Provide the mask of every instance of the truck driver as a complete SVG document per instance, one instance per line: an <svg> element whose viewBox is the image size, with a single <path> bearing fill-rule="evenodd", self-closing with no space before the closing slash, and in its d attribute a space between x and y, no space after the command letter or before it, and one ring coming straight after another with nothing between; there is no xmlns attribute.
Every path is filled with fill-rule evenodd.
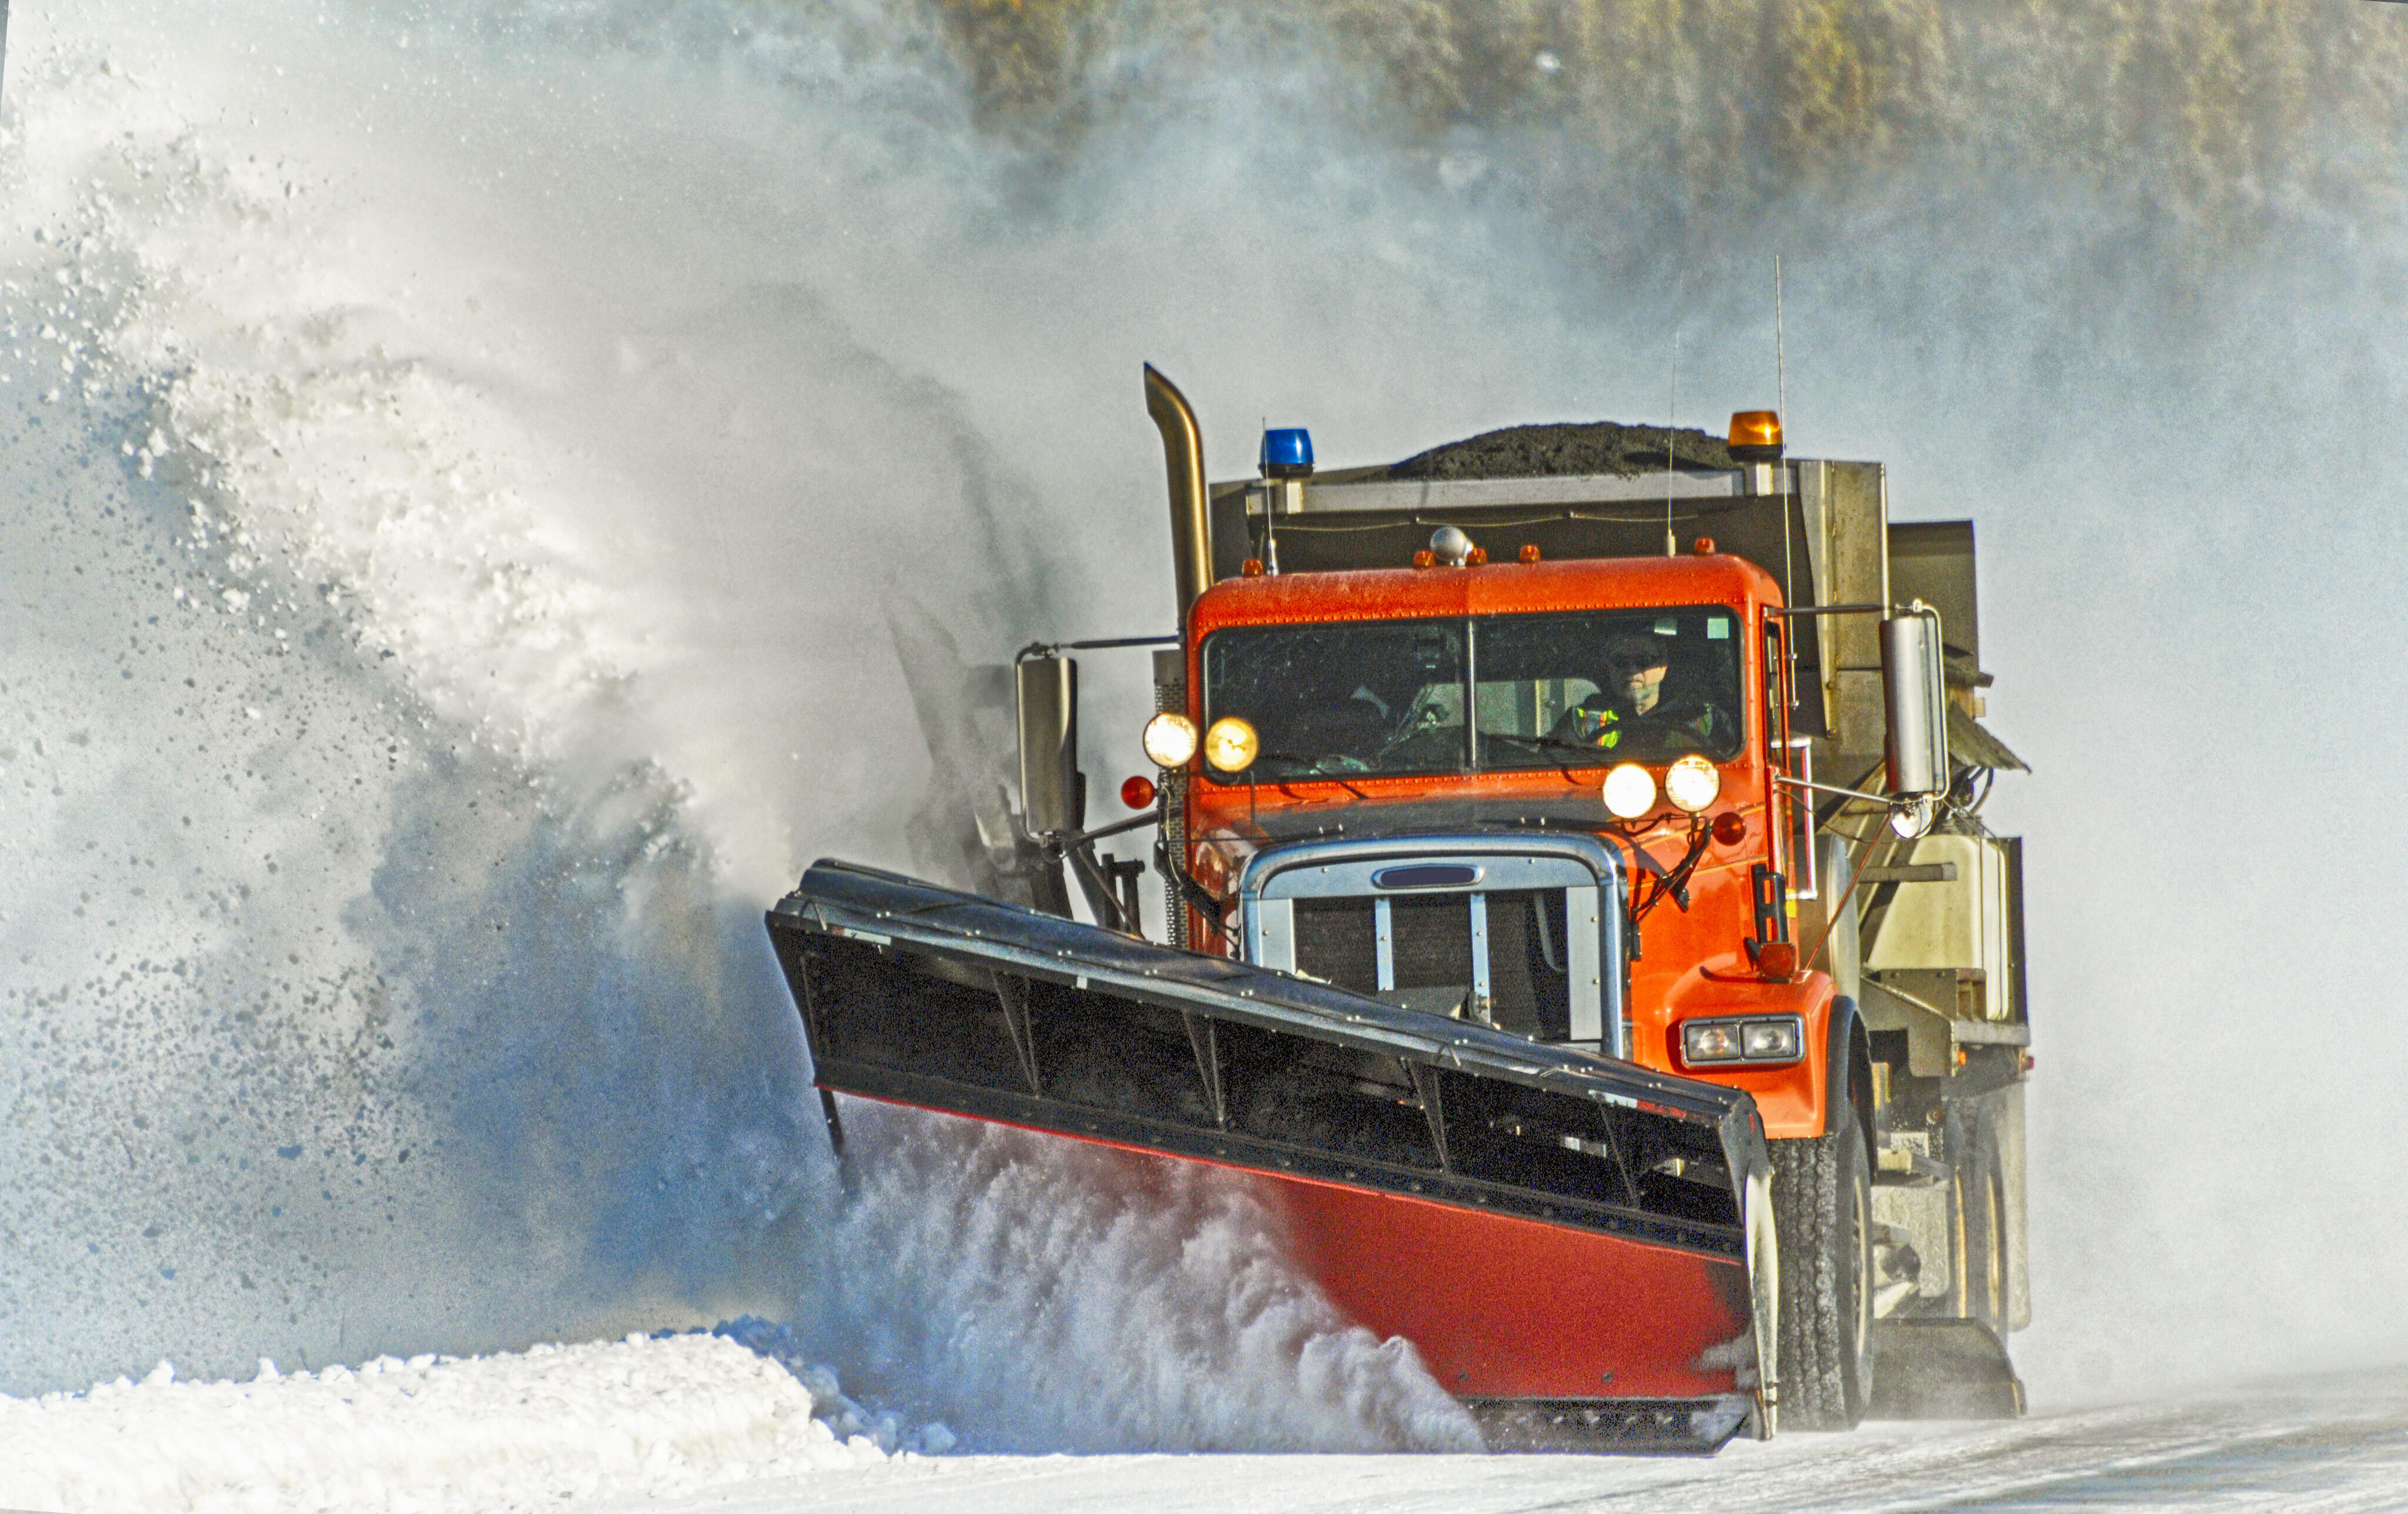
<svg viewBox="0 0 2408 1514"><path fill-rule="evenodd" d="M1667 701L1664 688L1672 658L1669 638L1641 633L1616 634L1606 645L1599 690L1566 712L1551 736L1627 754L1683 752L1719 746L1732 734L1732 717L1708 701Z"/></svg>

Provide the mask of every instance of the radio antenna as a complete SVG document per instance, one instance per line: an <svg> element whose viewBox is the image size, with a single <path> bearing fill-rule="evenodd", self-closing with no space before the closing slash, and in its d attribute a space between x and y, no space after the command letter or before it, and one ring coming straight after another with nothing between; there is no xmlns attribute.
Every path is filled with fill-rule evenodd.
<svg viewBox="0 0 2408 1514"><path fill-rule="evenodd" d="M1776 250L1775 259L1776 342L1777 400L1784 427L1788 421L1785 395L1785 352L1783 289L1783 256Z"/></svg>
<svg viewBox="0 0 2408 1514"><path fill-rule="evenodd" d="M1677 419L1678 383L1681 336L1676 300L1676 314L1672 336L1670 379L1665 443L1667 477L1665 512L1666 551L1668 557L1678 556L1673 522L1674 461L1674 424Z"/></svg>
<svg viewBox="0 0 2408 1514"><path fill-rule="evenodd" d="M1785 607L1796 608L1798 604L1794 580L1794 554L1790 507L1785 483L1786 464L1778 464L1776 495L1783 524L1784 545L1783 593ZM1789 420L1785 397L1785 351L1782 255L1775 251L1776 352L1776 385L1779 420L1785 436ZM1790 639L1790 708L1797 709L1799 699L1795 639ZM1813 844L1813 826L1809 825L1806 845L1811 849Z"/></svg>

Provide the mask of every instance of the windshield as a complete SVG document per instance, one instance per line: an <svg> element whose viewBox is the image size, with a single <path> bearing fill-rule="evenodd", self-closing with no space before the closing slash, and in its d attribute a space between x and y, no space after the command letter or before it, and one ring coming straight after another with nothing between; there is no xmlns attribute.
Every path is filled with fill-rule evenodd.
<svg viewBox="0 0 2408 1514"><path fill-rule="evenodd" d="M1689 751L1726 761L1742 750L1739 616L1727 607L1232 628L1211 635L1203 648L1206 721L1239 715L1256 727L1262 749L1254 768L1233 778L1206 769L1217 782L1452 773L1670 761ZM1466 731L1467 693L1474 727Z"/></svg>

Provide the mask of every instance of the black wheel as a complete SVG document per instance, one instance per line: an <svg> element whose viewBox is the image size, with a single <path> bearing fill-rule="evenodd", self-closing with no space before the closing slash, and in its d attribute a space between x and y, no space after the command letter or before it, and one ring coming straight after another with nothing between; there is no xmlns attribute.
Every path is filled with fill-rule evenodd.
<svg viewBox="0 0 2408 1514"><path fill-rule="evenodd" d="M2012 1255L2002 1162L1988 1121L1968 1112L1965 1120L1969 1135L1954 1165L1956 1239L1958 1254L1956 1277L1958 1311L1962 1317L1985 1324L2003 1341L2008 1332L2012 1293Z"/></svg>
<svg viewBox="0 0 2408 1514"><path fill-rule="evenodd" d="M1860 1125L1844 1107L1836 1133L1820 1138L1771 1140L1774 1213L1779 1254L1781 1300L1778 1325L1779 1422L1782 1429L1839 1430L1853 1428L1862 1419L1871 1388L1872 1316L1870 1164Z"/></svg>

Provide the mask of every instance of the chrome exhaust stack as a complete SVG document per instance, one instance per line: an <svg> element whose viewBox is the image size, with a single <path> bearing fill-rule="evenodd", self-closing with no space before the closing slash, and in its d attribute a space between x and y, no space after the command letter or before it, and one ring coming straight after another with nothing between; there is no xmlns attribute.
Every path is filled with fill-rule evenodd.
<svg viewBox="0 0 2408 1514"><path fill-rule="evenodd" d="M1147 409L1162 436L1168 477L1179 617L1182 636L1189 609L1197 596L1212 582L1211 528L1199 428L1194 411L1175 384L1149 364L1143 369Z"/></svg>

